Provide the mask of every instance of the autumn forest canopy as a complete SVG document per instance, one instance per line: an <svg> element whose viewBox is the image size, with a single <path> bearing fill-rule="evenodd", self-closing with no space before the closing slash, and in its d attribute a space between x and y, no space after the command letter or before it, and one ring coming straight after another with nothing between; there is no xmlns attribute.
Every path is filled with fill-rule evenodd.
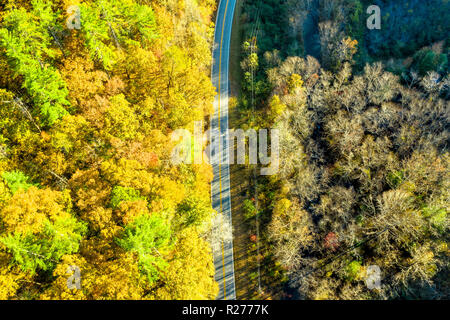
<svg viewBox="0 0 450 320"><path fill-rule="evenodd" d="M194 129L194 122L203 121L206 130L216 90L210 82L215 14L219 0L0 0L0 299L215 299L218 293L212 252L217 240L218 216L211 206L212 168L207 164L171 164L171 153L177 142L170 138L173 131L180 128ZM449 123L450 85L449 66L450 2L446 0L238 0L232 39L230 72L233 90L229 108L243 129L279 129L280 171L270 176L257 176L249 164L238 178L249 183L248 191L239 189L239 208L232 212L240 234L234 234L234 241L240 241L247 274L235 275L245 279L246 298L341 299L449 299L449 208L450 188ZM367 6L381 7L381 29L367 29ZM381 271L381 284L373 289L366 281L374 265ZM81 271L81 287L70 287L67 278Z"/></svg>
<svg viewBox="0 0 450 320"><path fill-rule="evenodd" d="M212 211L209 192L212 173L208 165L172 166L169 160L173 144L169 134L176 128L190 126L210 113L214 91L209 76L211 57L210 51L213 28L211 18L215 5L214 1L143 1L121 0L83 1L5 1L0 3L0 299L213 299L217 293L209 239ZM82 273L81 290L69 289L67 280L73 270L76 266ZM67 9L77 4L81 20L78 28L69 28Z"/></svg>

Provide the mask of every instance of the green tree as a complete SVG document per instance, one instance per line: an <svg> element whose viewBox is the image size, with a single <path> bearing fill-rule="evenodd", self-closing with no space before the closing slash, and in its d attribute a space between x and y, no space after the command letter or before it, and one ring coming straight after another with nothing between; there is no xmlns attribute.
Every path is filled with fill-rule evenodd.
<svg viewBox="0 0 450 320"><path fill-rule="evenodd" d="M67 218L60 218L52 222L48 220L44 222L43 230L37 234L28 233L24 234L17 232L0 237L0 241L12 255L12 262L20 266L22 270L30 272L34 274L38 269L43 271L52 270L63 255L70 254L78 251L80 242L84 233L86 232L86 227L83 223L79 222L72 216Z"/></svg>
<svg viewBox="0 0 450 320"><path fill-rule="evenodd" d="M121 237L116 239L116 243L125 250L135 252L138 256L140 269L147 277L149 282L152 283L158 279L161 271L167 268L168 264L165 255L173 242L172 234L170 229L161 217L154 215L142 215L137 218L129 225L127 225Z"/></svg>
<svg viewBox="0 0 450 320"><path fill-rule="evenodd" d="M29 188L34 185L29 183L28 184L29 177L24 174L23 172L16 170L17 171L4 172L0 175L5 181L7 184L12 194L16 193L18 190L22 189L26 191Z"/></svg>
<svg viewBox="0 0 450 320"><path fill-rule="evenodd" d="M10 64L15 73L23 77L23 86L27 91L39 112L42 125L52 125L67 113L65 108L70 105L67 99L68 91L65 83L62 79L60 73L55 68L47 63L56 56L56 52L52 47L51 25L56 25L57 13L52 11L50 3L39 0L34 0L31 13L22 8L10 10L4 17L3 26L0 30L0 46L4 48Z"/></svg>
<svg viewBox="0 0 450 320"><path fill-rule="evenodd" d="M434 52L430 49L424 49L417 52L414 56L413 68L417 69L421 76L425 76L427 72L431 71L435 71L439 72L446 71L448 66L448 59L446 54L438 54Z"/></svg>
<svg viewBox="0 0 450 320"><path fill-rule="evenodd" d="M151 7L147 5L142 5L131 0L120 1L118 0L102 0L88 3L84 3L80 6L81 16L81 30L85 36L86 44L92 58L101 62L106 70L110 70L118 58L117 53L114 48L120 49L122 45L131 46L140 44L144 46L157 36L155 19L153 11Z"/></svg>

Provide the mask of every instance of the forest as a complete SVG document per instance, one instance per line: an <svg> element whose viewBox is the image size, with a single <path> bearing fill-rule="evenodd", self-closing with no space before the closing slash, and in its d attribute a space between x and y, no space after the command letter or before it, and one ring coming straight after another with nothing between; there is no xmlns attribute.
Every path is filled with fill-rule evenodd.
<svg viewBox="0 0 450 320"><path fill-rule="evenodd" d="M450 295L448 234L449 224L449 106L450 82L448 61L449 55L449 2L442 0L409 1L311 0L248 0L243 3L240 20L242 37L240 93L236 103L240 117L246 121L245 126L255 128L276 128L280 130L280 173L271 177L249 177L257 192L248 191L245 210L249 219L248 234L256 234L255 216L260 220L260 242L267 248L261 258L263 274L281 279L284 293L282 299L448 299ZM381 30L366 28L368 5L378 5L381 10ZM375 267L381 283L374 287L366 281ZM264 292L277 296L272 283L267 280L262 284Z"/></svg>
<svg viewBox="0 0 450 320"><path fill-rule="evenodd" d="M213 110L215 90L210 80L216 0L0 0L0 299L31 300L57 299L116 300L215 299L220 288L214 279L212 248L221 240L215 227L218 217L211 204L212 168L207 164L171 164L171 152L176 144L170 133L179 128L193 129L194 122L207 120ZM231 102L244 129L277 128L280 133L280 170L275 176L255 176L250 165L242 178L252 187L243 191L242 207L248 242L248 270L259 270L248 274L251 298L316 299L450 299L448 215L450 194L449 115L450 84L449 67L450 2L446 0L241 0L238 19L239 47L239 95ZM381 29L368 29L366 23L370 4L381 8ZM375 269L380 283L367 282Z"/></svg>
<svg viewBox="0 0 450 320"><path fill-rule="evenodd" d="M0 299L214 299L217 293L210 242L213 212L210 201L211 167L205 164L172 166L170 162L170 153L175 142L170 139L170 133L176 128L192 126L194 121L203 120L211 111L214 92L209 76L213 28L212 17L216 4L213 0L102 0L98 1L56 0L0 0Z"/></svg>

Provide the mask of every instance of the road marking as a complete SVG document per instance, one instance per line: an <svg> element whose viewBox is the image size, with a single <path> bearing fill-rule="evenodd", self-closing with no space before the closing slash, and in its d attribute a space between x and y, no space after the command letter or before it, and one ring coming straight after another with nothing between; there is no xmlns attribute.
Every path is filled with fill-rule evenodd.
<svg viewBox="0 0 450 320"><path fill-rule="evenodd" d="M218 89L218 115L219 139L219 180L219 198L220 202L221 224L221 234L222 232L223 220L222 197L222 192L221 171L221 166L222 150L220 145L221 137L221 130L220 121L221 117L220 106L220 102L221 80L221 67L222 49L224 30L224 28L229 0L227 0L222 25L220 44L219 51L219 66ZM224 300L226 300L226 286L225 273L224 250L224 243L222 238L222 253L223 275L223 280Z"/></svg>

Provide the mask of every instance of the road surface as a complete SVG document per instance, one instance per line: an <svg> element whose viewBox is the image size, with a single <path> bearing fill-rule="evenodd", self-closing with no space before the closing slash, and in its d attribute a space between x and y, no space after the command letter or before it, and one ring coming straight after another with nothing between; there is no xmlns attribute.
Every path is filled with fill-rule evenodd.
<svg viewBox="0 0 450 320"><path fill-rule="evenodd" d="M230 38L234 11L236 0L221 0L217 12L213 48L213 60L211 76L213 84L217 91L217 94L214 101L214 113L211 118L211 131L217 130L223 138L227 134L228 124L228 103L229 81L228 77ZM211 187L212 206L222 217L218 220L222 225L225 220L231 225L232 216L231 211L230 184L230 174L228 162L227 160L229 156L227 139L218 139L223 141L219 144L217 157L221 156L223 161L216 161L213 165L213 172L214 176ZM221 245L213 250L214 263L215 267L215 278L219 285L220 290L217 299L226 300L232 300L236 299L234 268L233 247L232 240L223 241ZM232 239L231 235L225 238Z"/></svg>

